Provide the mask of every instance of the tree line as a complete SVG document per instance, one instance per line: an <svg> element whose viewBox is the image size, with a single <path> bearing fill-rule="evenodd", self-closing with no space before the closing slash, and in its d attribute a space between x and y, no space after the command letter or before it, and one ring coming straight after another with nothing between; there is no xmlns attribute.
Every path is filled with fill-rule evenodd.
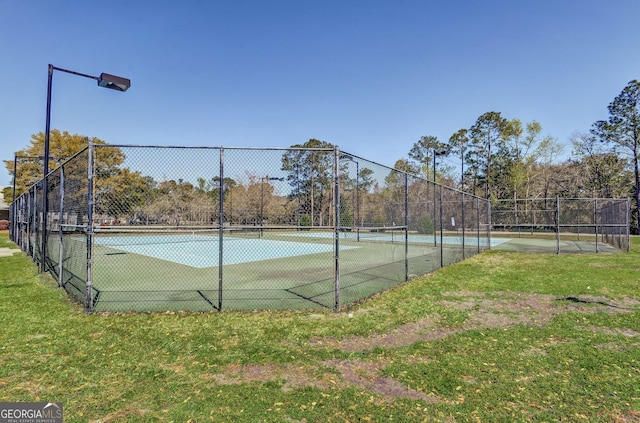
<svg viewBox="0 0 640 423"><path fill-rule="evenodd" d="M559 162L565 145L549 135L543 135L541 124L536 121L524 123L516 118L507 118L497 111L486 112L467 128L461 128L444 141L430 135L423 136L413 144L406 157L398 159L393 166L398 170L416 174L491 200L551 198L598 198L629 197L634 199L632 207L632 231L639 234L640 184L638 158L640 143L640 82L632 80L608 106L608 118L594 123L588 131L574 133L569 141L571 148L570 158ZM334 145L325 141L311 139L303 144L294 145L281 159L281 170L285 172L290 191L285 199L273 194L273 184L254 175L244 182L228 179L223 182L232 219L241 222L263 222L267 216L289 216L283 220L294 221L309 220L311 224L324 225L330 214L331 200L331 154L305 149L331 149ZM219 196L220 179L199 179L195 184L181 180L159 181L121 166L125 158L123 151L97 149L100 164L97 190L105 200L95 205L105 216L125 213L142 221L153 219L202 221L216 214L215 204ZM32 135L30 145L16 153L18 167L15 173L13 160L5 160L5 165L10 174L15 174L16 195L20 194L42 177L44 133ZM50 169L54 168L86 146L90 138L53 129L50 138ZM354 193L356 183L362 195L380 190L373 178L371 169L364 167L354 176L340 184ZM355 223L357 206L352 204L343 211ZM13 199L13 187L5 187L5 200ZM120 199L110 204L108 200L127 198L126 206ZM364 224L364 211L356 223ZM93 138L94 144L106 144L101 140ZM448 164L441 163L446 154Z"/></svg>
<svg viewBox="0 0 640 423"><path fill-rule="evenodd" d="M534 120L524 124L518 118L508 119L499 112L491 111L483 114L469 127L458 130L445 141L429 135L421 137L412 147L407 158L396 162L396 167L431 177L435 175L440 182L494 201L513 199L568 198L632 198L631 228L634 233L640 233L638 214L640 207L640 177L638 165L638 157L640 145L640 82L632 80L608 106L609 119L594 122L588 131L574 133L569 141L571 148L570 158L559 162L565 146L549 135L543 137L541 124ZM459 173L452 165L437 166L438 160L445 154L459 163Z"/></svg>

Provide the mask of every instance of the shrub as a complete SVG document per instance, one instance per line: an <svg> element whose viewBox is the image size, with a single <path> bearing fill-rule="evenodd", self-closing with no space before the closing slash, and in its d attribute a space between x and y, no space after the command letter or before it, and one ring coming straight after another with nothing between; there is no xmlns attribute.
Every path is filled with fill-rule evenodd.
<svg viewBox="0 0 640 423"><path fill-rule="evenodd" d="M299 224L301 226L306 226L310 227L312 222L311 223L311 218L310 216L305 214L300 217ZM303 228L305 229L300 229L303 230L310 230L310 228Z"/></svg>
<svg viewBox="0 0 640 423"><path fill-rule="evenodd" d="M416 224L417 228L417 232L420 234L429 234L433 233L434 229L433 220L432 222L431 216L430 216L426 214L422 214L417 220Z"/></svg>

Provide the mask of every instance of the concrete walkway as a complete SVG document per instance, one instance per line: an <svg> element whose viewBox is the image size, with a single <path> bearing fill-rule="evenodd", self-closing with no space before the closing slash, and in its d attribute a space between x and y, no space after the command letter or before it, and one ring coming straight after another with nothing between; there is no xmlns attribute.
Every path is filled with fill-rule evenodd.
<svg viewBox="0 0 640 423"><path fill-rule="evenodd" d="M7 257L11 256L16 253L20 252L20 250L19 249L1 248L0 249L0 257Z"/></svg>

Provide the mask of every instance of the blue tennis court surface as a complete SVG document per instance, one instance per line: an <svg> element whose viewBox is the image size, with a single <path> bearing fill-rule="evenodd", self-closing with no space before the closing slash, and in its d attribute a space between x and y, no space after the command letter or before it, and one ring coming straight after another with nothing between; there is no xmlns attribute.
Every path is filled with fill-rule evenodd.
<svg viewBox="0 0 640 423"><path fill-rule="evenodd" d="M208 238L186 239L181 235L170 236L164 235L142 235L140 236L98 236L93 239L95 244L127 252L156 258L198 268L218 266L219 262L219 240L217 236L209 236ZM332 252L334 247L332 244L319 244L288 241L269 240L261 238L251 239L225 237L223 247L223 265L227 265L321 253ZM359 247L341 246L341 250L355 248Z"/></svg>

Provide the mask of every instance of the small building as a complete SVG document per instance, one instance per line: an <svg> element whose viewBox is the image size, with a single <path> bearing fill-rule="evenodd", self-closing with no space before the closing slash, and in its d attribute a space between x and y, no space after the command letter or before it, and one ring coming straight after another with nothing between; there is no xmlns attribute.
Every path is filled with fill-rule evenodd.
<svg viewBox="0 0 640 423"><path fill-rule="evenodd" d="M0 186L0 220L9 220L9 206L4 200L3 187Z"/></svg>

